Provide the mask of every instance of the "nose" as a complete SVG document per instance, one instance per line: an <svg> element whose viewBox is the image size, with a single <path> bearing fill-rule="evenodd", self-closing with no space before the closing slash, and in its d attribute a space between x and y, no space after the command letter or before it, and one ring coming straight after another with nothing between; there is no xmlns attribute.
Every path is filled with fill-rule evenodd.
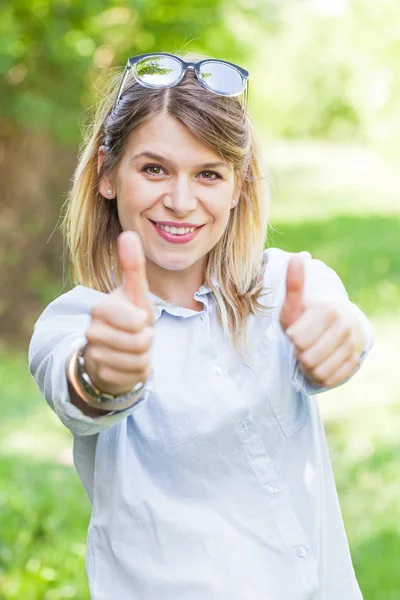
<svg viewBox="0 0 400 600"><path fill-rule="evenodd" d="M164 197L163 202L165 207L170 209L177 215L182 217L196 209L197 205L197 201L194 192L193 187L188 177L183 175L174 178L167 193Z"/></svg>

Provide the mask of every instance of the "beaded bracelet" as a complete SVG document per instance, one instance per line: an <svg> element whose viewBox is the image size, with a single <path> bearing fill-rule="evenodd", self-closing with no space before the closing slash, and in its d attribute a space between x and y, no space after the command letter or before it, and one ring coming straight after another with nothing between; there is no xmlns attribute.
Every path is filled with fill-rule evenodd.
<svg viewBox="0 0 400 600"><path fill-rule="evenodd" d="M84 368L83 355L85 346L74 351L68 363L68 378L73 388L77 394L85 403L94 408L106 411L121 411L134 405L140 398L144 390L144 383L140 382L133 387L131 391L121 396L114 396L110 394L103 394L94 386Z"/></svg>

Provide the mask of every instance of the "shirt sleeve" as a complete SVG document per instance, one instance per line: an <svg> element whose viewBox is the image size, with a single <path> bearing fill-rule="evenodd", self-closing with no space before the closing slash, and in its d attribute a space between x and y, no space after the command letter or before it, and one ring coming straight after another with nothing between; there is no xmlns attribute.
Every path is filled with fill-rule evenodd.
<svg viewBox="0 0 400 600"><path fill-rule="evenodd" d="M142 396L133 406L121 411L117 411L93 418L83 414L70 400L66 372L67 361L73 352L87 341L85 334L90 324L91 316L91 309L101 298L104 294L82 286L78 286L55 299L44 311L36 322L29 347L29 370L41 394L63 423L73 434L83 436L96 434L105 429L120 422L137 409L148 399L152 388L152 377L147 380Z"/></svg>
<svg viewBox="0 0 400 600"><path fill-rule="evenodd" d="M372 327L368 319L361 309L350 300L347 292L341 280L335 271L320 260L312 258L311 254L306 251L298 253L303 259L305 270L305 276L304 297L310 299L317 300L327 299L347 302L353 306L356 315L359 319L364 335L364 347L360 357L358 365L349 377L339 385L341 385L351 379L360 368L372 347L374 339ZM320 385L310 382L301 370L300 365L297 359L294 355L294 346L285 335L288 345L288 349L291 366L292 382L295 389L309 395L323 392L334 388ZM285 291L286 272L288 263L292 255L288 253L285 274L281 291L281 297L283 302Z"/></svg>

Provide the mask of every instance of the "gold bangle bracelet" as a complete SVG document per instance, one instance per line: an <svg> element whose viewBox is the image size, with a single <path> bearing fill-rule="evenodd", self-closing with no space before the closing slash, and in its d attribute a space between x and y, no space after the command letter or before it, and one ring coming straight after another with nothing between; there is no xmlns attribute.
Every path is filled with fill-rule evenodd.
<svg viewBox="0 0 400 600"><path fill-rule="evenodd" d="M144 383L137 384L138 390L134 389L127 394L105 401L97 402L81 387L77 374L77 365L78 355L81 349L79 347L70 357L67 368L68 378L74 390L81 399L89 406L106 412L113 411L121 411L131 407L135 404L139 403L142 399L144 390Z"/></svg>
<svg viewBox="0 0 400 600"><path fill-rule="evenodd" d="M76 374L76 367L77 355L80 349L78 349L73 352L68 362L68 369L67 367L68 378L73 388L76 393L85 403L94 408L99 408L98 404L95 404L87 394L82 389L79 384Z"/></svg>

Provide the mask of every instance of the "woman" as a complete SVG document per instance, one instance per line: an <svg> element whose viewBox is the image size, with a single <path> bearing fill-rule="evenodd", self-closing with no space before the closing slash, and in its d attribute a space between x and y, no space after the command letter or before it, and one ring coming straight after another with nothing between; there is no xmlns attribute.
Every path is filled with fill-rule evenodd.
<svg viewBox="0 0 400 600"><path fill-rule="evenodd" d="M368 318L349 300L337 273L305 251L295 256L276 248L264 249L268 210L257 143L241 96L246 90L248 72L232 64L191 55L181 58L163 53L130 58L120 85L107 96L84 147L68 199L64 228L71 255L76 287L53 301L38 319L29 348L30 370L43 396L74 435L74 464L92 503L86 564L93 600L301 600L346 600L362 598L353 570L315 393L342 384L357 371L373 342Z"/></svg>

